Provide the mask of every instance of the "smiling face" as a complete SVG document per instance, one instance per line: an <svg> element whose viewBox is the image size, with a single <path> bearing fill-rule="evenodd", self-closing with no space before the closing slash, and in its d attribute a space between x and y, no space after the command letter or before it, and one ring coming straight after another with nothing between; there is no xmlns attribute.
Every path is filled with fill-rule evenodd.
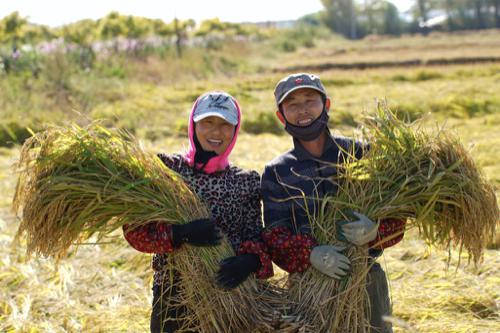
<svg viewBox="0 0 500 333"><path fill-rule="evenodd" d="M320 116L323 110L323 102L322 95L316 90L308 88L305 88L294 91L283 101L281 105L284 117L285 117L287 122L296 126L307 126ZM329 106L329 100L327 98L326 105L327 110Z"/></svg>
<svg viewBox="0 0 500 333"><path fill-rule="evenodd" d="M230 144L233 138L235 130L235 126L219 117L213 116L209 116L195 123L195 130L196 136L202 147L206 151L214 151L218 155L224 153Z"/></svg>

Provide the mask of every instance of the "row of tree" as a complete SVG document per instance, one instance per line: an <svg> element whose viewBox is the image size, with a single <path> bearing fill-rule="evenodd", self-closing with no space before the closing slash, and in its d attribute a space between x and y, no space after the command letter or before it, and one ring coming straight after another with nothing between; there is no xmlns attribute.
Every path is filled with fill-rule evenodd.
<svg viewBox="0 0 500 333"><path fill-rule="evenodd" d="M325 10L318 16L318 20L324 23L332 30L352 39L361 38L368 34L389 34L398 35L402 33L415 33L419 32L426 33L430 30L435 29L448 30L446 31L492 28L500 28L500 0L415 0L408 13L399 13L398 9L392 2L384 0L322 0Z"/></svg>
<svg viewBox="0 0 500 333"><path fill-rule="evenodd" d="M416 0L408 13L400 13L394 4L387 0L322 0L325 10L315 14L305 16L301 21L313 24L324 24L334 31L352 39L361 38L369 34L387 34L398 35L404 33L426 32L432 29L456 30L469 29L500 28L500 0ZM86 47L96 41L113 39L120 37L139 39L149 36L174 37L178 46L190 31L195 36L204 37L211 34L245 35L256 33L257 29L246 25L224 22L214 19L204 21L194 32L195 24L193 20L174 20L169 23L159 20L120 14L113 12L98 20L87 19L56 28L32 24L15 12L0 20L0 45L34 44L41 41L62 38L66 41Z"/></svg>
<svg viewBox="0 0 500 333"><path fill-rule="evenodd" d="M235 35L246 35L252 32L251 28L239 24L222 22L218 19L205 20L194 32L195 20L181 20L175 19L168 24L162 20L120 14L116 12L112 12L103 18L96 20L87 19L55 28L32 24L17 12L14 12L0 20L0 43L6 45L13 45L32 44L57 38L62 38L67 42L77 44L81 46L88 46L94 42L104 40L109 40L121 37L136 39L144 38L149 36L172 37L181 42L191 30L194 36L204 36L214 33L221 33Z"/></svg>
<svg viewBox="0 0 500 333"><path fill-rule="evenodd" d="M471 29L500 28L500 0L417 0L413 10L416 16L423 22L428 21L433 11L439 11L445 15L446 19L446 23L445 27L450 30Z"/></svg>

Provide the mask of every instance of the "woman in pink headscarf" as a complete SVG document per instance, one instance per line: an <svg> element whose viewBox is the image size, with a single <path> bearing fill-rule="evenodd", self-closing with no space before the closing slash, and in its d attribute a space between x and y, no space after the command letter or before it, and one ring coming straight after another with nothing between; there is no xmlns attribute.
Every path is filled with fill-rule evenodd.
<svg viewBox="0 0 500 333"><path fill-rule="evenodd" d="M153 223L137 228L124 227L125 237L131 246L141 252L154 253L153 260L154 277L153 290L153 308L151 318L151 332L173 332L182 325L182 307L162 307L167 301L163 300L162 290L169 284L169 274L165 274L168 253L173 252L185 243L197 246L214 246L219 244L221 237L220 232L226 235L233 249L237 255L223 260L216 277L217 284L224 289L232 289L245 280L250 274L255 273L257 278L267 278L273 275L271 260L261 239L262 226L260 196L260 175L255 171L246 171L229 164L228 158L235 144L241 123L241 113L239 105L233 97L224 92L210 92L200 96L194 104L189 119L189 150L183 155L158 155L166 166L180 174L186 183L210 208L211 218L192 221L186 224L176 225L161 223ZM177 292L174 288L170 288L169 297Z"/></svg>

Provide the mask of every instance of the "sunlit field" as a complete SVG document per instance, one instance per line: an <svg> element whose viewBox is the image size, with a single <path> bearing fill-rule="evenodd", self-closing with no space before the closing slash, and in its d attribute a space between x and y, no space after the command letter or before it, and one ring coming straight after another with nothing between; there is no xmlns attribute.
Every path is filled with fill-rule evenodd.
<svg viewBox="0 0 500 333"><path fill-rule="evenodd" d="M83 245L56 266L52 259L26 258L23 239L13 243L18 221L9 208L17 179L11 168L19 154L19 142L30 133L24 129L42 130L46 124L73 121L83 124L99 118L105 125L128 129L152 152L178 153L187 147L187 119L191 105L197 96L208 90L226 90L240 101L243 111L242 133L232 155L232 163L261 172L266 162L292 147L292 141L284 132L274 115L273 88L277 81L292 70L297 71L314 65L332 99L330 126L333 131L345 135L357 135L359 119L375 110L377 103L384 102L401 117L411 121L424 117L429 127L436 130L444 128L457 134L495 187L498 199L500 191L500 62L464 63L341 70L318 65L388 62L416 59L422 60L491 57L500 57L500 30L490 30L482 33L432 34L427 37L374 38L353 42L321 33L314 37L314 45L298 45L287 52L277 48L281 40L271 39L258 42L234 41L211 50L192 48L186 50L183 58L151 56L143 59L117 56L104 60L92 71L77 71L63 54L54 54L38 78L22 75L0 75L0 332L145 332L149 330L152 272L149 256L132 250L118 233L113 244ZM415 230L409 230L402 242L387 250L379 260L388 274L393 305L394 332L500 332L500 275L499 234L491 241L479 266L467 265L467 256L463 254L459 264L458 252L449 253L426 245Z"/></svg>

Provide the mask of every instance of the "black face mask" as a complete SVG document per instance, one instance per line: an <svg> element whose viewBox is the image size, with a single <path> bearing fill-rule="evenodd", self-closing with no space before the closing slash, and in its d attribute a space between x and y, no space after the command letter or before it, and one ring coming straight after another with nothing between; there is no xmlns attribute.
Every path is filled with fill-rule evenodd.
<svg viewBox="0 0 500 333"><path fill-rule="evenodd" d="M297 139L305 141L311 141L316 139L323 133L327 126L329 118L327 111L326 113L326 108L323 108L321 115L310 124L306 126L296 126L291 124L285 119L286 124L285 129L291 136Z"/></svg>
<svg viewBox="0 0 500 333"><path fill-rule="evenodd" d="M197 138L196 133L194 133L193 137L196 149L196 152L194 157L195 163L195 165L200 163L203 164L202 168L201 169L205 168L204 167L208 162L211 158L217 156L217 154L213 151L205 151L202 147L198 139Z"/></svg>

